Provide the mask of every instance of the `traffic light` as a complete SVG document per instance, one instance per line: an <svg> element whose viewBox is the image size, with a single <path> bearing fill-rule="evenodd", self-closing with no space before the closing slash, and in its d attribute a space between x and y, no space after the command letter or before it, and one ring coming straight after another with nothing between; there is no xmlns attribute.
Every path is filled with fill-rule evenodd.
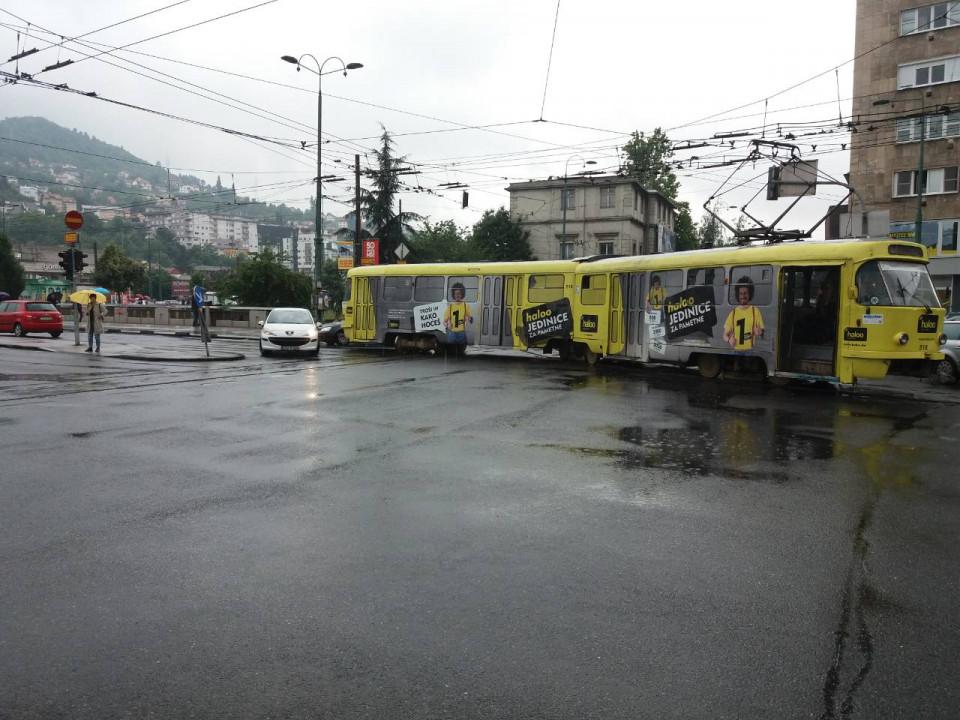
<svg viewBox="0 0 960 720"><path fill-rule="evenodd" d="M63 268L65 277L68 281L72 281L73 277L73 248L61 251L57 254L61 259L59 263L60 267Z"/></svg>
<svg viewBox="0 0 960 720"><path fill-rule="evenodd" d="M74 268L77 273L82 271L86 265L84 261L88 256L77 248L73 248L74 258Z"/></svg>
<svg viewBox="0 0 960 720"><path fill-rule="evenodd" d="M469 194L467 191L463 191L462 194L462 208L467 208L469 204Z"/></svg>

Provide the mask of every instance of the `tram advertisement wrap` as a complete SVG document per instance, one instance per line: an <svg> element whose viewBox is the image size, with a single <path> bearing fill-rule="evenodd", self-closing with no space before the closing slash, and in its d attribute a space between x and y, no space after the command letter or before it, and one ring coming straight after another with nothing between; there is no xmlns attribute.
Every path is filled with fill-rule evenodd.
<svg viewBox="0 0 960 720"><path fill-rule="evenodd" d="M695 286L665 298L663 308L666 337L670 341L695 333L700 332L712 337L713 329L717 325L717 320L714 290L713 286Z"/></svg>
<svg viewBox="0 0 960 720"><path fill-rule="evenodd" d="M547 338L560 337L569 337L573 328L571 304L568 299L564 298L560 300L526 309L522 311L523 330L528 345Z"/></svg>
<svg viewBox="0 0 960 720"><path fill-rule="evenodd" d="M415 306L413 309L415 331L419 333L435 331L444 332L444 327L443 320L446 307L446 302Z"/></svg>

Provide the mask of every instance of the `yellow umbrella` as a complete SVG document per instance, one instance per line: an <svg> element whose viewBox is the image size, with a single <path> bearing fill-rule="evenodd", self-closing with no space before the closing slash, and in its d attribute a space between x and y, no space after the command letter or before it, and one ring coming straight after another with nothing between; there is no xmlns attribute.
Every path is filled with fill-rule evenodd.
<svg viewBox="0 0 960 720"><path fill-rule="evenodd" d="M78 303L84 305L88 304L90 301L90 296L95 295L98 303L107 303L107 297L101 293L88 290L79 290L81 291L76 291L69 296L68 300L73 303Z"/></svg>

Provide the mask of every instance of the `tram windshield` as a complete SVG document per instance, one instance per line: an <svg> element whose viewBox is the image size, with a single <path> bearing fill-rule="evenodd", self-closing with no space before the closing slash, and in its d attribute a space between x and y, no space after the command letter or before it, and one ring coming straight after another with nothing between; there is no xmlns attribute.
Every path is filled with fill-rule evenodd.
<svg viewBox="0 0 960 720"><path fill-rule="evenodd" d="M925 307L941 307L925 264L894 261L871 261L864 264L857 273L858 303L867 305Z"/></svg>

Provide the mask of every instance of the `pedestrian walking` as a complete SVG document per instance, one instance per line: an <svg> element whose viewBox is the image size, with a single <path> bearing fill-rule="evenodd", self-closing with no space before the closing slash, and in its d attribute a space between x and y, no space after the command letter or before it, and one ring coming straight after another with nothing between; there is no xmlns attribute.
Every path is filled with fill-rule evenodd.
<svg viewBox="0 0 960 720"><path fill-rule="evenodd" d="M99 353L101 349L101 337L105 315L105 309L103 304L98 302L96 293L91 293L89 297L89 302L87 305L88 329L88 347L86 352L93 352L95 340L95 352Z"/></svg>

